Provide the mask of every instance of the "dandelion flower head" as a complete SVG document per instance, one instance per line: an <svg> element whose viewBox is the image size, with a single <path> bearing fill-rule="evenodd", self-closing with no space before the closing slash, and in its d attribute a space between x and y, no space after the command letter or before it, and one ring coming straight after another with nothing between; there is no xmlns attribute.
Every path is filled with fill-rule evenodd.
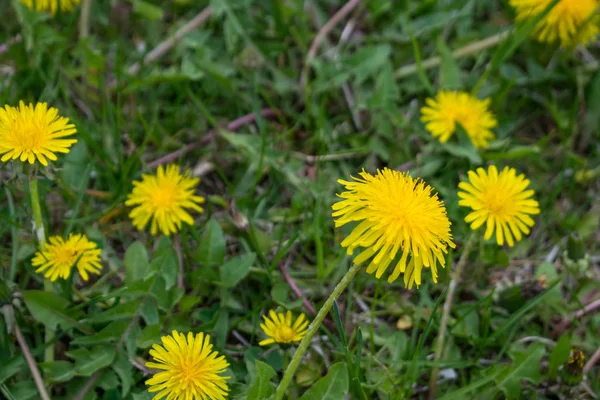
<svg viewBox="0 0 600 400"><path fill-rule="evenodd" d="M259 345L263 346L275 343L282 343L287 344L301 341L307 332L308 322L305 315L301 313L294 322L291 311L287 311L287 313L277 313L272 310L269 312L270 320L267 316L263 315L264 323L261 323L261 327L264 332L269 338L261 341Z"/></svg>
<svg viewBox="0 0 600 400"><path fill-rule="evenodd" d="M56 14L59 9L63 12L67 12L72 10L76 5L80 3L80 0L20 0L24 5L31 9L38 11L50 12L52 15Z"/></svg>
<svg viewBox="0 0 600 400"><path fill-rule="evenodd" d="M408 288L421 285L421 274L423 267L430 268L434 282L437 282L437 263L445 267L445 255L448 246L454 247L450 230L450 223L443 202L433 193L433 189L420 179L414 179L407 173L403 173L385 168L373 176L363 170L358 178L352 176L353 181L337 180L348 190L338 195L342 200L332 205L335 226L339 227L351 222L359 222L341 244L351 256L356 248L362 248L360 254L355 257L354 263L358 264L371 260L367 268L367 273L374 273L379 279L394 259L401 255L387 281L392 282L404 273L404 281Z"/></svg>
<svg viewBox="0 0 600 400"><path fill-rule="evenodd" d="M491 130L497 126L497 121L493 114L489 111L490 99L481 100L465 92L439 91L434 99L430 98L426 99L427 106L421 108L421 121L426 124L426 129L443 143L447 142L456 132L458 123L464 128L475 148L487 148L489 142L495 137Z"/></svg>
<svg viewBox="0 0 600 400"><path fill-rule="evenodd" d="M58 116L58 109L50 107L45 103L40 103L27 105L21 100L19 107L6 106L0 109L0 154L2 154L1 162L18 159L22 162L35 163L36 159L44 166L48 165L47 159L54 161L58 160L55 153L68 153L71 146L78 140L65 138L76 133L75 125L69 123L68 118Z"/></svg>
<svg viewBox="0 0 600 400"><path fill-rule="evenodd" d="M57 278L66 279L70 276L72 268L76 267L83 280L87 281L89 277L88 273L99 274L102 267L100 261L101 249L97 248L96 243L91 241L83 234L71 234L66 240L59 236L50 237L43 249L37 252L32 260L32 266L37 267L36 272L43 273L45 278L54 282Z"/></svg>
<svg viewBox="0 0 600 400"><path fill-rule="evenodd" d="M510 247L522 239L523 235L529 234L534 222L530 215L540 214L539 203L533 199L534 191L528 188L530 182L523 174L517 175L515 168L505 167L500 173L495 166L491 165L486 172L483 168L468 172L468 182L460 182L459 187L460 206L470 207L473 211L465 217L466 222L471 224L471 229L476 230L485 223L486 227L484 238L488 241L495 232L496 241L500 246L506 241Z"/></svg>
<svg viewBox="0 0 600 400"><path fill-rule="evenodd" d="M600 4L600 0L560 0L553 8L539 23L534 34L539 41L551 43L556 41L560 41L562 47L571 47L581 44L585 45L594 40L598 36L600 19L596 11ZM516 11L518 21L528 20L543 12L552 2L552 0L510 0L510 4Z"/></svg>
<svg viewBox="0 0 600 400"><path fill-rule="evenodd" d="M178 165L169 165L165 168L159 166L156 175L142 174L142 181L133 181L134 187L125 204L134 207L129 215L135 227L142 231L151 220L151 235L157 235L159 230L167 236L178 231L181 227L182 222L193 225L194 221L186 209L202 212L203 210L199 205L204 202L204 198L194 194L194 189L201 180L180 173Z"/></svg>
<svg viewBox="0 0 600 400"><path fill-rule="evenodd" d="M161 337L162 345L154 344L150 352L155 362L146 362L146 366L153 369L161 370L145 383L149 386L148 391L152 393L158 392L152 400L159 400L165 397L169 399L180 399L223 400L227 397L229 390L226 380L230 378L222 375L229 365L224 356L212 350L213 346L210 342L210 336L203 333L194 334L189 332L187 336L174 330L170 336Z"/></svg>

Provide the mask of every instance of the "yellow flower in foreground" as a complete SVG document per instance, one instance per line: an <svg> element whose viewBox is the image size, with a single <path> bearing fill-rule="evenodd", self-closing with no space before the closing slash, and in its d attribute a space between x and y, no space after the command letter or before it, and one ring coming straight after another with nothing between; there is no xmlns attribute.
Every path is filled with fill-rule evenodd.
<svg viewBox="0 0 600 400"><path fill-rule="evenodd" d="M272 309L269 313L271 320L263 314L263 318L265 322L260 325L264 332L269 338L261 341L259 345L263 346L275 343L283 343L287 344L301 341L307 332L308 322L304 314L300 314L294 323L292 319L292 314L289 310L287 313L276 313Z"/></svg>
<svg viewBox="0 0 600 400"><path fill-rule="evenodd" d="M203 209L198 205L204 203L204 198L194 194L194 188L199 183L199 179L180 174L178 165L170 165L165 168L159 165L156 176L143 174L141 182L133 181L134 188L125 204L134 208L129 215L133 223L139 230L143 230L151 219L151 235L157 235L159 229L163 234L168 236L181 228L181 223L194 224L193 218L185 209L191 209L201 213Z"/></svg>
<svg viewBox="0 0 600 400"><path fill-rule="evenodd" d="M96 243L89 241L85 235L79 234L70 234L66 241L61 236L56 236L50 237L42 250L37 252L32 260L32 266L37 267L36 272L43 273L45 278L54 281L58 278L65 279L69 277L73 267L77 268L82 278L87 281L89 277L88 273L99 274L102 267L100 261L101 249L97 248Z"/></svg>
<svg viewBox="0 0 600 400"><path fill-rule="evenodd" d="M227 397L229 390L226 380L230 378L221 375L229 365L224 356L212 350L213 346L210 342L210 336L203 333L193 335L190 331L187 336L174 330L171 336L162 336L162 346L155 343L149 353L156 362L146 362L147 367L159 370L152 378L146 381L149 392L158 392L152 399L157 400L162 398L188 400L194 399L205 400L222 400Z"/></svg>
<svg viewBox="0 0 600 400"><path fill-rule="evenodd" d="M385 168L374 176L364 171L360 173L361 178L352 177L356 182L337 180L348 190L339 195L343 200L333 204L335 226L340 227L350 222L361 221L341 244L350 256L358 246L365 249L354 259L354 263L359 264L371 259L367 272L374 273L379 279L400 251L401 256L388 280L392 282L404 273L404 282L410 289L415 282L418 287L421 283L421 273L423 266L431 269L433 280L437 283L437 262L444 268L447 246L454 247L450 230L451 223L447 217L444 204L432 193L433 189L420 179L414 179L407 173L403 173Z"/></svg>
<svg viewBox="0 0 600 400"><path fill-rule="evenodd" d="M600 1L596 0L561 0L540 22L536 28L535 37L542 42L551 42L560 41L562 47L570 47L580 44L586 44L594 40L598 36L600 19L597 13L595 16L596 9L600 6ZM526 20L534 17L542 12L553 0L510 0L510 5L516 9L518 21Z"/></svg>
<svg viewBox="0 0 600 400"><path fill-rule="evenodd" d="M437 94L435 99L430 98L426 99L427 106L421 108L421 121L426 124L426 128L434 137L439 139L443 143L447 142L456 132L458 123L464 128L475 148L488 148L488 142L494 139L494 135L491 130L497 126L497 120L489 110L490 99L481 100L465 92L441 91Z"/></svg>
<svg viewBox="0 0 600 400"><path fill-rule="evenodd" d="M530 215L540 214L539 203L533 199L534 191L530 189L526 190L531 182L522 174L517 176L515 169L506 167L499 174L496 167L491 165L487 172L482 168L478 168L476 172L468 171L469 182L461 182L458 187L464 191L457 192L460 198L459 205L469 207L473 210L464 220L471 225L471 229L476 230L486 222L487 226L484 239L490 239L495 230L496 240L499 245L503 245L505 240L509 246L513 246L515 241L521 241L523 234L528 235L534 222Z"/></svg>
<svg viewBox="0 0 600 400"><path fill-rule="evenodd" d="M56 14L59 9L64 12L71 11L76 5L80 3L80 0L20 0L24 5L31 9L38 11L48 11L52 14Z"/></svg>
<svg viewBox="0 0 600 400"><path fill-rule="evenodd" d="M65 137L75 134L76 130L74 125L69 123L68 118L58 116L58 109L48 107L46 103L37 103L34 108L33 104L26 105L21 101L19 107L15 108L7 105L0 109L0 154L4 154L0 161L5 162L12 159L18 159L22 162L28 161L32 165L36 159L44 166L48 165L47 158L53 161L57 160L55 153L68 153L72 144L76 143L77 139L65 139Z"/></svg>

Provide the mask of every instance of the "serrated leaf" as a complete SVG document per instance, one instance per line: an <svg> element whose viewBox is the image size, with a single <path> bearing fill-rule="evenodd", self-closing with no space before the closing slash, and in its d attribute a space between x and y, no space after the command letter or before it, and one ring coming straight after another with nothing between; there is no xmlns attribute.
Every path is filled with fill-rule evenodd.
<svg viewBox="0 0 600 400"><path fill-rule="evenodd" d="M461 89L462 87L461 71L453 56L451 51L446 44L441 36L437 39L436 48L441 58L441 62L439 74L439 83L440 89L455 90Z"/></svg>
<svg viewBox="0 0 600 400"><path fill-rule="evenodd" d="M150 262L149 271L160 274L163 278L165 282L165 288L169 289L175 285L178 273L179 273L179 263L172 243L168 237L162 237L159 242L157 250L151 263Z"/></svg>
<svg viewBox="0 0 600 400"><path fill-rule="evenodd" d="M88 319L87 322L92 323L97 323L108 322L117 320L122 319L130 319L134 315L138 308L140 304L141 299L139 299L134 301L120 304L99 314L93 316Z"/></svg>
<svg viewBox="0 0 600 400"><path fill-rule="evenodd" d="M548 361L548 374L551 379L555 379L557 376L559 367L565 363L568 359L570 355L571 349L571 338L570 334L563 334L557 342L556 345L550 354Z"/></svg>
<svg viewBox="0 0 600 400"><path fill-rule="evenodd" d="M140 242L136 241L129 246L124 256L125 272L125 279L128 285L129 285L137 281L144 280L148 274L148 254L144 245Z"/></svg>
<svg viewBox="0 0 600 400"><path fill-rule="evenodd" d="M203 234L201 242L197 253L198 261L206 265L219 265L223 263L226 249L226 244L222 229L218 222L213 219L211 219L207 224L205 232Z"/></svg>
<svg viewBox="0 0 600 400"><path fill-rule="evenodd" d="M519 399L522 391L521 381L526 380L535 384L539 383L540 377L540 362L545 352L544 345L537 343L532 345L525 351L515 355L513 364L508 366L503 367L500 373L495 379L497 385L506 395L508 400L513 399Z"/></svg>
<svg viewBox="0 0 600 400"><path fill-rule="evenodd" d="M75 375L75 371L74 364L70 362L66 361L55 361L51 362L38 364L42 369L44 373L44 377L48 379L53 383L64 382L69 381Z"/></svg>
<svg viewBox="0 0 600 400"><path fill-rule="evenodd" d="M60 325L64 330L75 327L82 332L88 334L93 334L94 331L77 320L81 314L79 311L69 310L70 304L66 299L53 293L37 290L23 291L23 297L28 308L33 317L38 321L54 330Z"/></svg>
<svg viewBox="0 0 600 400"><path fill-rule="evenodd" d="M155 325L146 326L141 333L137 339L137 346L141 348L147 348L151 346L155 343L160 343L161 333L161 327L160 323Z"/></svg>
<svg viewBox="0 0 600 400"><path fill-rule="evenodd" d="M121 394L124 399L129 392L133 384L133 374L131 365L125 352L122 350L117 353L116 360L111 367L119 377L121 384Z"/></svg>
<svg viewBox="0 0 600 400"><path fill-rule="evenodd" d="M119 339L125 331L130 321L114 321L101 330L97 333L92 335L86 336L81 336L74 339L71 343L73 344L86 346L114 341Z"/></svg>
<svg viewBox="0 0 600 400"><path fill-rule="evenodd" d="M256 377L248 392L247 400L263 400L268 398L273 392L273 387L270 381L276 374L271 366L257 359L255 364L256 370Z"/></svg>
<svg viewBox="0 0 600 400"><path fill-rule="evenodd" d="M329 371L326 376L320 379L308 390L304 393L300 400L336 400L343 399L348 392L349 382L347 368L344 363L336 363L329 368Z"/></svg>
<svg viewBox="0 0 600 400"><path fill-rule="evenodd" d="M256 253L248 253L231 259L220 267L220 277L221 285L226 288L233 288L247 275L256 258Z"/></svg>
<svg viewBox="0 0 600 400"><path fill-rule="evenodd" d="M75 361L75 373L80 376L90 376L98 370L107 366L111 365L115 357L115 346L105 345L93 347L90 351L86 348L82 348L66 352L66 355Z"/></svg>

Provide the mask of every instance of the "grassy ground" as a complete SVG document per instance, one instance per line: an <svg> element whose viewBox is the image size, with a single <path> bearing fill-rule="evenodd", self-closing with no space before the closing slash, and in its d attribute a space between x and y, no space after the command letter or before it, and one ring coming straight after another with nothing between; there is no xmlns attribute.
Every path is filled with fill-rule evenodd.
<svg viewBox="0 0 600 400"><path fill-rule="evenodd" d="M600 366L587 366L582 383L568 382L567 358L572 347L583 351L587 362L600 346L598 313L575 317L575 312L596 300L600 288L598 206L600 75L597 71L598 44L570 51L537 42L512 29L515 15L505 1L352 1L356 6L322 37L316 34L345 3L332 0L301 0L131 1L92 1L89 19L80 24L80 10L51 17L6 1L0 2L0 42L8 45L0 56L0 104L16 105L19 100L48 102L77 125L79 142L40 182L47 233L84 232L103 248L103 274L85 283L78 278L54 286L58 299L36 298L44 282L30 264L36 247L27 192L11 165L2 165L0 273L14 297L0 321L0 390L7 399L35 399L39 396L7 315L11 309L54 399L150 399L144 385L149 347L172 330L207 332L230 363L231 398L268 399L295 347L259 347L261 315L277 307L298 313L318 309L352 263L340 244L348 229L333 230L331 205L342 188L335 180L385 166L409 171L434 187L445 202L457 247L449 257L457 262L469 234L465 210L458 207L457 185L469 169L490 163L512 166L529 177L542 211L530 236L511 248L480 240L472 251L453 306L443 363L431 361L451 268L443 269L437 285L428 276L417 291L360 272L339 300L339 319L332 312L301 366L288 393L295 399L329 371L322 384L334 389L330 398L383 399L427 398L432 370L439 366L438 399L573 399L600 396ZM203 178L197 192L208 199L203 213L171 240L133 229L124 200L141 174L152 171L164 155ZM461 145L441 146L420 123L420 106L441 87L469 90L478 85L480 98L490 97L499 123L491 148L479 153ZM164 54L130 74L130 67L209 5L213 13ZM569 236L579 233L588 258L577 267L565 255ZM58 323L54 362L44 362L44 323ZM455 62L449 54L455 49L462 49ZM324 399L314 392L304 399ZM146 271L159 271L144 281Z"/></svg>

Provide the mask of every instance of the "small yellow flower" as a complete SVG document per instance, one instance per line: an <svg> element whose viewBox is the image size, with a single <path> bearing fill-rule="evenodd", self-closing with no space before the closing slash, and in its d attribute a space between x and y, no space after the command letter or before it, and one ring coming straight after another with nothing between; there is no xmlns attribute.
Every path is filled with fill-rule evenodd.
<svg viewBox="0 0 600 400"><path fill-rule="evenodd" d="M151 219L151 235L157 235L159 229L163 234L167 236L178 231L181 227L182 222L193 225L193 219L186 209L191 209L201 213L203 209L198 205L204 203L204 198L194 194L194 189L200 180L186 175L181 175L177 165L170 165L165 168L159 165L156 176L143 174L141 182L133 181L134 188L125 204L134 208L128 216L133 220L133 225L142 231Z"/></svg>
<svg viewBox="0 0 600 400"><path fill-rule="evenodd" d="M263 346L275 343L283 343L287 344L301 341L307 332L308 322L304 313L300 314L294 322L293 321L292 313L288 310L286 314L282 313L276 313L272 309L269 313L271 320L263 314L263 318L265 322L260 325L264 332L269 338L260 342L259 345Z"/></svg>
<svg viewBox="0 0 600 400"><path fill-rule="evenodd" d="M5 162L19 158L21 162L27 161L33 165L36 159L44 166L48 165L47 158L53 161L57 160L55 153L68 153L72 144L76 143L77 139L63 139L76 133L75 125L69 123L68 118L58 116L58 109L48 107L46 103L37 103L34 108L33 104L26 105L21 101L19 107L15 108L7 105L0 109L0 154L4 154L0 161Z"/></svg>
<svg viewBox="0 0 600 400"><path fill-rule="evenodd" d="M465 92L439 91L435 99L426 98L427 105L421 109L421 121L426 124L426 129L443 143L447 142L456 132L458 123L464 128L475 148L488 148L488 142L495 138L491 130L497 126L497 121L495 117L489 110L490 99L481 100Z"/></svg>
<svg viewBox="0 0 600 400"><path fill-rule="evenodd" d="M339 195L343 200L333 204L333 217L339 217L335 222L335 226L339 227L351 222L360 222L341 244L351 256L355 248L360 247L365 249L353 260L357 265L372 258L366 272L375 274L379 279L400 251L401 256L388 280L392 282L404 273L404 282L410 289L415 282L418 287L421 283L421 272L423 267L431 268L433 280L437 283L437 262L444 268L447 246L454 247L450 230L451 223L447 217L444 204L432 193L433 189L420 179L414 179L407 173L403 173L385 168L374 176L364 171L360 173L361 178L352 177L356 182L337 180L348 190Z"/></svg>
<svg viewBox="0 0 600 400"><path fill-rule="evenodd" d="M35 256L32 260L32 266L37 267L36 272L43 273L45 278L54 281L58 278L65 279L69 277L73 267L77 268L82 278L86 281L89 279L88 273L99 274L102 267L100 261L101 249L97 248L96 243L89 241L85 235L79 234L70 234L66 241L61 236L54 236L50 238L41 251L36 252Z"/></svg>
<svg viewBox="0 0 600 400"><path fill-rule="evenodd" d="M229 390L226 380L230 377L220 375L230 366L224 356L212 350L213 346L210 342L210 336L203 333L193 335L190 331L187 336L174 330L171 336L162 336L162 346L155 343L149 353L156 362L146 362L147 367L159 370L152 378L146 381L149 392L159 392L152 399L157 400L162 398L188 400L196 399L203 400L223 400L227 397Z"/></svg>
<svg viewBox="0 0 600 400"><path fill-rule="evenodd" d="M457 192L460 198L459 205L469 207L473 210L464 220L471 225L471 229L476 230L486 222L487 227L484 237L487 241L495 231L496 240L499 245L503 245L505 240L509 246L513 246L515 241L521 241L523 234L528 235L531 228L534 224L534 220L529 216L540 213L539 203L533 199L534 191L530 189L526 190L531 182L522 174L517 176L514 168L505 167L500 174L495 166L490 165L487 172L482 168L478 168L476 172L468 171L469 182L459 182L459 188L465 191Z"/></svg>
<svg viewBox="0 0 600 400"><path fill-rule="evenodd" d="M594 40L598 36L600 19L596 11L600 5L600 1L596 0L561 0L539 23L534 34L539 41L551 43L556 41L560 41L562 47L571 47L581 44L585 45ZM517 15L517 21L521 21L530 19L541 13L553 0L510 0L510 5L515 8Z"/></svg>
<svg viewBox="0 0 600 400"><path fill-rule="evenodd" d="M48 11L54 15L59 9L63 12L67 12L72 10L75 6L80 3L80 0L20 0L24 5L31 9L38 11Z"/></svg>

